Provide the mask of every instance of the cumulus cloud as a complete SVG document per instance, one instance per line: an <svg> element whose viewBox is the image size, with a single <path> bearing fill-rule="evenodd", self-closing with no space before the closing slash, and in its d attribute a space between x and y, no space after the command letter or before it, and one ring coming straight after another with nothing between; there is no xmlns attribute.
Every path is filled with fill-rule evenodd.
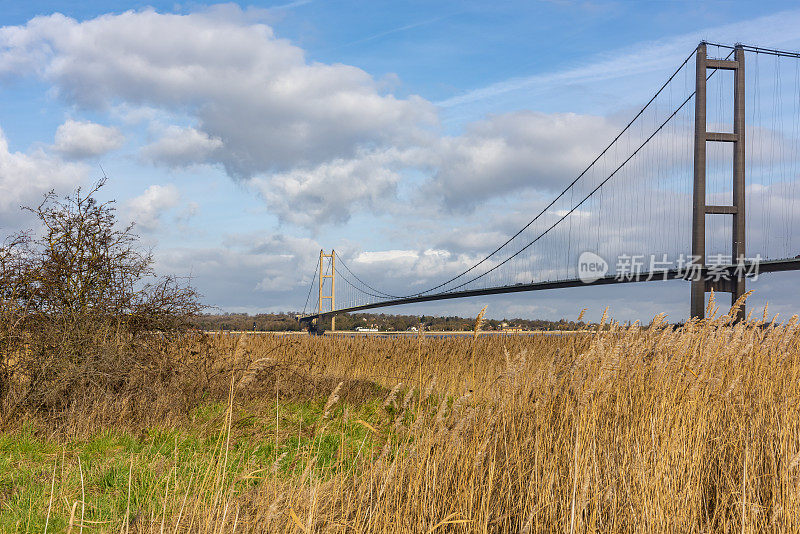
<svg viewBox="0 0 800 534"><path fill-rule="evenodd" d="M380 93L379 83L363 70L343 64L326 64L307 61L302 49L276 37L269 26L250 21L239 8L231 6L183 15L159 13L151 9L101 16L83 23L59 14L34 18L25 25L0 28L0 73L22 75L31 72L52 83L65 101L88 109L103 109L118 103L182 110L196 121L195 130L222 142L213 155L233 176L248 177L263 171L285 170L303 162L311 166L335 158L350 158L363 145L406 142L416 136L422 125L436 122L433 106L417 96L402 99ZM206 152L200 152L200 163L205 162Z"/></svg>
<svg viewBox="0 0 800 534"><path fill-rule="evenodd" d="M361 160L364 153L419 145L439 119L433 104L415 95L403 99L387 93L384 82L353 66L308 61L300 48L276 36L271 28L236 6L220 6L188 14L163 14L151 9L104 15L83 22L58 14L36 17L24 25L0 27L0 75L20 77L34 75L53 85L54 90L67 104L94 111L123 109L128 116L143 108L150 117L154 111L179 118L186 127L166 126L161 137L141 151L145 159L172 167L219 163L232 178L246 180L259 175L258 188L268 183L266 199L284 221L302 224L315 217L344 222L355 207L372 208L381 195L392 195L397 178L392 168L382 168L365 183L367 168L375 162ZM56 146L72 157L95 155L112 146L71 142L67 133L78 130L71 122ZM334 195L312 190L342 181ZM100 133L83 124L82 134Z"/></svg>
<svg viewBox="0 0 800 534"><path fill-rule="evenodd" d="M133 219L139 228L149 231L156 230L160 226L163 214L167 211L177 206L180 202L180 194L177 188L171 184L166 185L152 185L147 188L144 193L128 201L127 207Z"/></svg>
<svg viewBox="0 0 800 534"><path fill-rule="evenodd" d="M0 224L7 228L17 226L21 221L20 205L31 205L38 204L44 194L53 189L66 193L86 181L88 168L82 164L65 162L59 158L48 154L42 150L37 150L30 153L11 152L5 134L0 129Z"/></svg>
<svg viewBox="0 0 800 534"><path fill-rule="evenodd" d="M251 182L283 221L310 227L321 222L346 222L354 210L376 210L384 201L393 199L405 172L420 172L429 176L419 199L428 207L442 204L451 210L468 210L493 198L511 196L523 190L550 192L560 189L574 178L597 154L613 136L618 126L607 118L566 113L548 114L530 111L520 111L491 117L470 125L462 135L439 138L430 135L424 145L402 149L364 150L352 158L331 160L312 167L298 167L289 171L258 176Z"/></svg>
<svg viewBox="0 0 800 534"><path fill-rule="evenodd" d="M170 126L159 140L143 148L142 152L145 157L153 162L165 164L174 167L180 167L203 163L211 161L214 151L224 147L221 138L213 138L206 133L190 127L182 128L175 126Z"/></svg>
<svg viewBox="0 0 800 534"><path fill-rule="evenodd" d="M408 288L425 289L464 270L479 260L480 256L476 254L457 253L444 249L424 248L422 249L400 249L381 251L371 251L353 252L348 262L360 276L363 275L367 281L379 281L375 287L382 287L388 284L395 295L404 295L409 293ZM348 251L343 251L346 257Z"/></svg>
<svg viewBox="0 0 800 534"><path fill-rule="evenodd" d="M50 82L67 103L95 110L111 107L158 109L185 116L191 126L170 126L141 152L146 159L173 167L200 164L221 164L232 177L248 179L282 221L309 227L322 222L346 222L356 210L376 211L394 197L406 172L432 174L423 197L453 209L472 208L476 202L533 188L552 190L567 181L612 137L615 127L609 119L588 115L539 113L526 111L493 116L469 125L461 136L439 137L430 127L438 122L435 106L419 97L400 98L382 92L381 82L362 70L348 65L309 62L300 48L276 36L269 26L255 22L235 6L181 15L159 13L151 9L104 16L81 22L59 15L36 18L24 25L0 28L0 73L20 75L31 72Z"/></svg>
<svg viewBox="0 0 800 534"><path fill-rule="evenodd" d="M433 158L437 171L431 184L449 207L471 206L490 197L504 196L524 188L547 190L560 189L580 172L613 136L617 127L606 118L568 113L547 114L533 111L520 111L490 117L470 125L462 136L443 138Z"/></svg>
<svg viewBox="0 0 800 534"><path fill-rule="evenodd" d="M589 163L613 136L618 126L608 118L567 113L548 114L530 111L520 111L491 117L470 125L462 135L439 138L431 136L425 145L414 148L366 151L353 158L333 160L312 168L299 168L258 178L253 182L273 209L286 221L307 226L320 222L346 222L354 209L374 209L382 200L391 199L405 171L420 171L430 177L423 189L421 199L429 208L432 203L454 210L470 209L493 198L511 196L523 190L553 192L564 187Z"/></svg>
<svg viewBox="0 0 800 534"><path fill-rule="evenodd" d="M399 168L411 158L409 153L393 150L369 152L352 159L337 159L309 168L300 167L283 173L278 173L253 179L252 183L275 213L284 221L312 228L321 222L347 222L355 209L375 210L384 200L393 198L400 178Z"/></svg>
<svg viewBox="0 0 800 534"><path fill-rule="evenodd" d="M463 228L459 231L455 232L451 230L445 236L437 238L439 248L452 251L459 252L481 253L490 251L508 238L508 231L501 231L497 229L488 230L479 226L478 228ZM516 224L517 227L521 227L526 221Z"/></svg>
<svg viewBox="0 0 800 534"><path fill-rule="evenodd" d="M278 311L297 310L305 301L320 248L317 242L309 238L292 237L280 234L235 234L227 237L222 247L194 248L173 248L157 252L157 266L160 271L184 274L190 270L194 284L201 288L206 301L229 311L245 310L250 311Z"/></svg>
<svg viewBox="0 0 800 534"><path fill-rule="evenodd" d="M404 172L421 170L434 175L425 193L429 200L441 200L450 208L471 207L479 199L503 196L525 188L555 188L594 155L612 128L605 118L582 115L521 112L494 116L469 126L463 135L441 138L429 129L438 122L435 107L420 97L399 98L382 92L381 83L362 70L348 65L308 62L301 48L275 36L271 28L248 19L238 7L228 7L182 15L159 13L151 9L104 16L82 22L60 15L35 18L24 25L0 28L0 73L20 75L31 72L50 82L66 102L96 111L115 106L166 110L187 115L190 127L168 126L157 140L141 150L147 160L175 167L197 164L221 164L232 177L248 179L282 221L309 227L322 222L346 222L356 210L377 210L384 201L393 199ZM100 149L83 149L83 153L97 153Z"/></svg>
<svg viewBox="0 0 800 534"><path fill-rule="evenodd" d="M78 121L70 119L57 128L54 141L53 150L70 159L82 159L100 156L121 147L124 142L124 137L118 129L87 121Z"/></svg>

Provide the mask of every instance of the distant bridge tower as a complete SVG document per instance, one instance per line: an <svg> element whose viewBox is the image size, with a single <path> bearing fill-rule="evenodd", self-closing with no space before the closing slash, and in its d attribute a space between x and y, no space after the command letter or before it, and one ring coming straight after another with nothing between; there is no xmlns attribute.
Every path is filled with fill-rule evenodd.
<svg viewBox="0 0 800 534"><path fill-rule="evenodd" d="M324 250L320 250L319 261L319 313L324 312L323 305L323 300L330 300L330 311L335 311L335 277L336 273L335 256L335 250L332 249L330 254L325 254ZM325 279L330 279L330 295L324 295ZM324 268L324 260L330 257L330 274L324 274L327 272ZM331 316L331 330L335 332L335 316Z"/></svg>
<svg viewBox="0 0 800 534"><path fill-rule="evenodd" d="M732 215L732 262L744 261L745 250L745 55L742 45L736 45L733 60L713 59L707 57L707 44L703 42L697 47L696 58L695 130L692 236L692 253L697 263L706 266L706 215ZM729 206L707 205L706 192L706 142L724 142L733 143L733 203ZM707 114L706 88L709 69L734 70L734 108L733 133L707 132ZM711 290L731 293L731 303L735 302L745 291L745 281L743 276L712 282L704 278L691 282L691 300L690 313L691 317L703 318L705 309L705 293ZM743 306L739 311L739 319L745 318L745 311Z"/></svg>

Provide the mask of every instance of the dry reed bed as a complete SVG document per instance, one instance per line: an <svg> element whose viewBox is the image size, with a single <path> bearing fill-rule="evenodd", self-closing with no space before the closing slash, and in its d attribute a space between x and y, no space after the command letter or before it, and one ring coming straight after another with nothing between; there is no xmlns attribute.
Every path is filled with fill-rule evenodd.
<svg viewBox="0 0 800 534"><path fill-rule="evenodd" d="M482 355L476 375L483 378L470 389L469 343L462 340L402 342L347 340L309 340L303 353L331 374L377 380L387 385L400 376L410 386L422 375L426 392L435 378L436 390L458 395L452 404L392 392L387 402L398 404L396 421L376 433L392 435L377 457L368 459L357 476L305 482L303 489L280 490L266 483L245 514L247 525L291 526L299 518L308 531L350 528L356 531L425 532L435 527L466 531L635 530L730 531L798 528L800 512L800 348L796 317L783 326L758 320L732 325L726 315L715 320L692 322L675 331L657 319L648 328L611 326L610 330L582 338L478 340ZM280 495L285 505L268 518L269 506Z"/></svg>
<svg viewBox="0 0 800 534"><path fill-rule="evenodd" d="M168 470L154 495L151 513L127 527L130 531L263 532L530 532L642 531L741 532L800 530L800 333L796 317L783 325L761 319L735 324L726 315L673 328L657 317L649 327L611 325L575 336L456 339L412 339L220 337L202 339L206 351L219 354L217 365L230 371L229 408L219 426L218 452L213 462L195 466L188 481ZM242 461L237 477L224 476L235 431L231 429L237 403L305 395L326 398L325 414L343 403L358 403L380 393L387 416L377 421L343 421L369 430L370 446L360 449L353 468L325 473L310 468L290 479L273 474L271 466ZM315 432L325 433L326 415Z"/></svg>

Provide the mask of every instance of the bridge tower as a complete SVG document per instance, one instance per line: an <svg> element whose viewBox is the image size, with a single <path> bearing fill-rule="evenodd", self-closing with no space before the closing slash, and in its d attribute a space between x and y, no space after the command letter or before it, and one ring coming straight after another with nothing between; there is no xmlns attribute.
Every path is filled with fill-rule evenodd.
<svg viewBox="0 0 800 534"><path fill-rule="evenodd" d="M320 250L319 261L319 313L323 312L323 300L330 300L330 311L335 311L335 277L336 273L335 256L335 250L332 249L330 254L325 254L324 250ZM324 295L324 286L326 278L331 280L329 295ZM325 274L324 265L324 260L330 257L330 274ZM331 330L335 332L335 316L331 316Z"/></svg>
<svg viewBox="0 0 800 534"><path fill-rule="evenodd" d="M744 261L745 252L745 55L742 45L736 45L733 60L708 58L706 42L701 42L696 51L696 77L693 204L692 231L692 253L695 263L706 266L706 215L732 215L732 262ZM733 143L733 201L731 206L708 205L706 197L706 142L720 142ZM707 132L707 82L709 69L730 70L734 71L734 106L733 133ZM691 281L691 298L690 313L691 317L703 318L705 309L705 292L730 292L732 305L745 291L745 278L734 278L712 282L703 278ZM744 319L745 311L743 306L739 311L739 319Z"/></svg>

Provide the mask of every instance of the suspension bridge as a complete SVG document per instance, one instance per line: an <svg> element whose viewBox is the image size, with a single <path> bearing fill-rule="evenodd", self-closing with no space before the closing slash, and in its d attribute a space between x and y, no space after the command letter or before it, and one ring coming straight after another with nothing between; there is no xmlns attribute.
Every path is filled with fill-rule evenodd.
<svg viewBox="0 0 800 534"><path fill-rule="evenodd" d="M300 322L311 322L345 313L398 305L469 297L575 287L684 279L689 285L690 316L703 317L708 292L730 293L732 304L745 293L747 280L766 273L800 270L800 239L793 230L800 221L796 207L800 190L800 53L747 45L701 42L597 155L560 191L530 207L533 217L515 233L482 256L460 258L460 268L432 287L400 290L368 282L336 252L320 252ZM738 312L744 318L744 305Z"/></svg>

